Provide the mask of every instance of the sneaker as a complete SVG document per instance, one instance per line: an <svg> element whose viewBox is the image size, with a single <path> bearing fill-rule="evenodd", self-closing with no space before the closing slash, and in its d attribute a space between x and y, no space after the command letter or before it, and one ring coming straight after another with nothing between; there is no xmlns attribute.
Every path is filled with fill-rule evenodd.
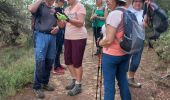
<svg viewBox="0 0 170 100"><path fill-rule="evenodd" d="M63 75L65 73L64 70L59 67L57 67L57 68L53 70L53 74L59 75Z"/></svg>
<svg viewBox="0 0 170 100"><path fill-rule="evenodd" d="M72 79L72 81L71 79L69 83L65 88L66 90L70 90L74 88L76 80L77 79Z"/></svg>
<svg viewBox="0 0 170 100"><path fill-rule="evenodd" d="M65 68L62 64L59 68L63 70L66 70L66 66Z"/></svg>
<svg viewBox="0 0 170 100"><path fill-rule="evenodd" d="M44 92L40 89L36 90L35 88L34 91L34 92L36 96L38 99L42 99L45 98Z"/></svg>
<svg viewBox="0 0 170 100"><path fill-rule="evenodd" d="M43 84L42 87L44 90L50 91L54 91L55 89L53 88L55 87L50 84L46 84L48 85Z"/></svg>
<svg viewBox="0 0 170 100"><path fill-rule="evenodd" d="M141 83L137 83L134 78L129 78L128 81L129 86L136 88L141 88L142 84L141 86Z"/></svg>
<svg viewBox="0 0 170 100"><path fill-rule="evenodd" d="M68 95L70 96L74 96L80 93L81 93L81 84L75 84L74 88L72 90L68 91Z"/></svg>

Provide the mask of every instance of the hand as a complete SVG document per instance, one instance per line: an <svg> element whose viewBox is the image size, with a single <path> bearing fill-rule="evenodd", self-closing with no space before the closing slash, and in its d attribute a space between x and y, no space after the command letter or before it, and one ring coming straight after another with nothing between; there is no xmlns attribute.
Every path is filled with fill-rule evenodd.
<svg viewBox="0 0 170 100"><path fill-rule="evenodd" d="M98 17L97 14L93 14L91 18L92 19L96 19Z"/></svg>
<svg viewBox="0 0 170 100"><path fill-rule="evenodd" d="M101 34L99 38L98 37L96 43L97 41L97 45L101 46L99 44L100 42L103 38L103 34Z"/></svg>
<svg viewBox="0 0 170 100"><path fill-rule="evenodd" d="M62 28L66 27L65 26L65 24L66 22L62 20L58 20L57 22L59 27Z"/></svg>
<svg viewBox="0 0 170 100"><path fill-rule="evenodd" d="M56 27L52 27L52 29L50 33L54 35L58 32L59 29L57 25Z"/></svg>
<svg viewBox="0 0 170 100"><path fill-rule="evenodd" d="M91 17L93 17L93 19L97 18L97 15L95 14Z"/></svg>
<svg viewBox="0 0 170 100"><path fill-rule="evenodd" d="M68 16L64 14L62 14L58 12L57 14L56 12L56 15L58 19L59 20L63 20L68 22L69 20Z"/></svg>

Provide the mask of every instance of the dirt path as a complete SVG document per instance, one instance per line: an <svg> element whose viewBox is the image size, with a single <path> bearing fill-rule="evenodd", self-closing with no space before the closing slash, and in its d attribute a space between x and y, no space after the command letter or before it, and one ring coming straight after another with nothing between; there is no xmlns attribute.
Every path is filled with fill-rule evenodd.
<svg viewBox="0 0 170 100"><path fill-rule="evenodd" d="M97 57L93 57L92 59L92 42L93 44L92 38L93 37L89 36L85 53L85 55L83 63L84 70L83 81L83 89L82 93L76 96L72 97L65 95L68 93L67 92L64 88L66 85L70 77L68 70L66 71L64 75L52 75L51 77L51 81L55 86L56 88L54 92L45 92L46 98L43 100L95 100L96 82L97 69L98 59ZM133 100L170 100L170 88L167 88L160 86L157 85L151 76L150 72L147 71L153 71L153 70L157 65L159 59L157 59L157 55L151 50L152 51L149 51L145 49L143 55L140 67L137 73L136 78L143 84L141 89L139 89L131 88L131 92L133 97ZM10 97L9 100L37 100L31 88L31 86L28 86L15 96L14 97ZM121 100L119 96L119 94L118 87L116 87L117 92L115 99L116 100ZM63 60L63 53L62 55L62 62Z"/></svg>

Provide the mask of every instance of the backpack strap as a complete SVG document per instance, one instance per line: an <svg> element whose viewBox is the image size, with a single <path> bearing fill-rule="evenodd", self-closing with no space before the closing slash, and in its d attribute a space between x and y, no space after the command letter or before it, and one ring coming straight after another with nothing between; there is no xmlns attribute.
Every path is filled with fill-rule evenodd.
<svg viewBox="0 0 170 100"><path fill-rule="evenodd" d="M41 9L45 6L45 2L42 2L39 6L36 13L32 14L34 18L34 31L36 28L38 32L39 27L38 29L38 26L35 25L40 22L39 18L41 17Z"/></svg>
<svg viewBox="0 0 170 100"><path fill-rule="evenodd" d="M114 10L117 10L124 12L123 13L127 10L126 9L119 7ZM122 18L119 25L118 26L117 28L118 30L121 25L123 21L123 15L122 13ZM115 36L117 42L120 43L122 41L120 40ZM118 31L119 30L115 31L118 32Z"/></svg>
<svg viewBox="0 0 170 100"><path fill-rule="evenodd" d="M106 10L105 6L102 6L103 13L104 11L105 13L105 8Z"/></svg>

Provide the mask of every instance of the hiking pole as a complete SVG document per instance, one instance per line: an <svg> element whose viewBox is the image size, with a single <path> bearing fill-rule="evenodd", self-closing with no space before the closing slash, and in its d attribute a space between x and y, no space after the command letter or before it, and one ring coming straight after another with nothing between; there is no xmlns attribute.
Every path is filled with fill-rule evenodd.
<svg viewBox="0 0 170 100"><path fill-rule="evenodd" d="M101 51L100 49L99 59L100 69L99 73L100 81L100 100L101 100L102 94L102 73L103 75L102 70L102 65L101 61L102 63L101 55Z"/></svg>
<svg viewBox="0 0 170 100"><path fill-rule="evenodd" d="M94 47L94 32L93 35L93 39L92 50L92 57L93 59Z"/></svg>
<svg viewBox="0 0 170 100"><path fill-rule="evenodd" d="M98 94L98 90L99 86L100 86L100 97L99 96L100 100L101 100L101 94L102 90L101 92L102 88L102 72L101 59L101 52L98 56L99 60L98 58L98 67L97 78L96 91L96 100L97 100L98 96L97 98ZM100 81L100 85L99 84L99 79Z"/></svg>
<svg viewBox="0 0 170 100"><path fill-rule="evenodd" d="M98 60L98 68L97 73L97 77L96 90L96 99L94 100L97 100L98 91L99 81L98 83L99 79L99 77L100 65Z"/></svg>
<svg viewBox="0 0 170 100"><path fill-rule="evenodd" d="M95 29L93 28L93 45L92 45L92 58L93 58L93 54L94 54L94 45L96 45L94 43L96 43L96 40L95 40L95 35L97 31L97 26L96 26L96 19L93 19L93 22L95 26ZM94 27L94 26L93 27Z"/></svg>

